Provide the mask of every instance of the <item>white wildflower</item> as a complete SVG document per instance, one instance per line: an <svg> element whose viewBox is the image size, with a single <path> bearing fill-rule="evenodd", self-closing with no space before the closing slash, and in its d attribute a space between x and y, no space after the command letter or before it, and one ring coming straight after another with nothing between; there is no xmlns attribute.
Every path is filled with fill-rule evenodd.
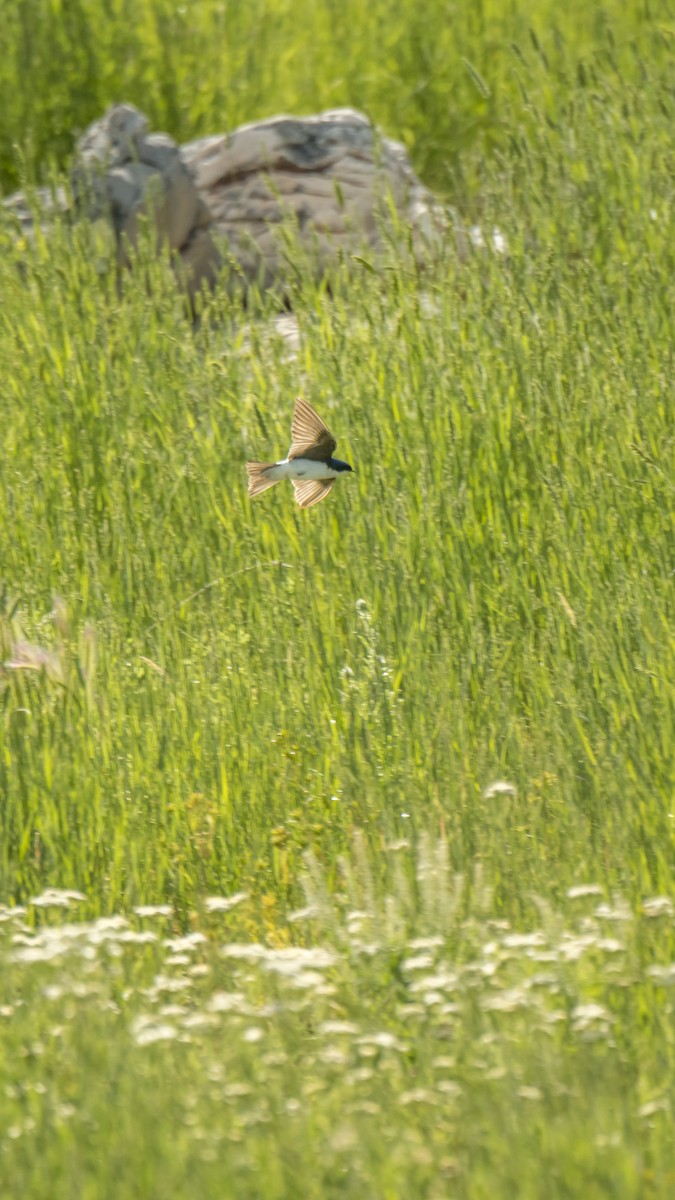
<svg viewBox="0 0 675 1200"><path fill-rule="evenodd" d="M68 889L47 888L41 895L30 899L29 904L35 907L40 907L47 908L51 907L58 908L68 908L74 903L82 902L86 900L86 896L80 892Z"/></svg>
<svg viewBox="0 0 675 1200"><path fill-rule="evenodd" d="M240 892L227 896L207 896L204 903L207 912L211 914L227 912L248 899L248 893L244 892Z"/></svg>
<svg viewBox="0 0 675 1200"><path fill-rule="evenodd" d="M646 899L643 903L642 910L644 915L651 918L665 916L672 916L675 912L675 907L671 898L666 896L657 896Z"/></svg>
<svg viewBox="0 0 675 1200"><path fill-rule="evenodd" d="M499 796L507 796L516 797L517 791L515 785L505 780L496 780L484 789L483 794L483 799L490 799Z"/></svg>
<svg viewBox="0 0 675 1200"><path fill-rule="evenodd" d="M573 900L588 897L603 895L603 889L597 884L590 883L588 884L577 885L567 889L567 897Z"/></svg>

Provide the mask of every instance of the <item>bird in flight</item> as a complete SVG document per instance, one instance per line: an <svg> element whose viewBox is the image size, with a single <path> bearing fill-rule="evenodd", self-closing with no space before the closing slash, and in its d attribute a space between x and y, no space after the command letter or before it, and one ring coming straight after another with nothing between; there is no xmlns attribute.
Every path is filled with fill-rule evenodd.
<svg viewBox="0 0 675 1200"><path fill-rule="evenodd" d="M348 464L332 457L337 442L325 424L307 401L298 397L295 406L292 424L292 443L286 459L271 463L250 462L246 464L249 477L248 491L251 497L255 497L281 480L288 479L292 481L298 505L302 508L309 507L321 501L330 491L336 478L343 472L350 472L354 469Z"/></svg>

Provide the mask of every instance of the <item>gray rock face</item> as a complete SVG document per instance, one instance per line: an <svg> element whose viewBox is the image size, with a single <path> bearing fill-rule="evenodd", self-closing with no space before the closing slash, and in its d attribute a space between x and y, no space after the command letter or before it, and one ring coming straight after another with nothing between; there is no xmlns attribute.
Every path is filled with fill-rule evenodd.
<svg viewBox="0 0 675 1200"><path fill-rule="evenodd" d="M365 116L349 108L301 118L282 116L242 126L231 133L202 138L181 148L166 134L149 133L147 118L132 105L118 103L84 132L77 145L70 181L77 215L108 220L114 228L119 266L130 266L143 219L155 225L157 246L171 249L179 279L192 297L202 285L212 286L221 267L220 246L236 269L230 274L237 286L284 287L293 253L299 247L317 277L341 256L369 249L376 258L387 241L403 233L419 263L431 260L450 230L442 207L415 176L403 145L379 135ZM24 196L20 193L3 203L30 235L32 216ZM66 202L61 196L51 212Z"/></svg>
<svg viewBox="0 0 675 1200"><path fill-rule="evenodd" d="M366 117L352 109L340 109L305 118L283 116L242 126L231 134L203 138L182 147L182 160L190 167L200 194L210 210L213 232L222 237L247 278L269 287L282 276L287 249L278 227L290 215L302 244L307 248L319 274L342 252L352 253L367 247L378 249L392 224L391 202L403 227L411 229L415 254L421 263L433 255L433 247L444 234L446 225L441 208L415 175L402 145L389 139L379 137Z"/></svg>
<svg viewBox="0 0 675 1200"><path fill-rule="evenodd" d="M35 190L33 203L23 191L18 191L2 201L2 210L15 221L24 237L32 239L35 233L36 222L35 201L39 212L40 220L36 223L45 235L49 232L50 224L55 218L68 212L68 200L65 189L61 187L56 188L42 187Z"/></svg>
<svg viewBox="0 0 675 1200"><path fill-rule="evenodd" d="M214 282L220 263L218 251L208 232L210 217L176 143L167 134L149 134L147 118L131 105L121 104L112 107L103 117L88 128L78 142L70 183L77 208L91 219L109 218L116 232L119 265L129 265L131 251L137 244L141 219L150 218L156 227L158 248L166 244L177 256L178 272L188 291L193 294L205 283L210 285ZM201 245L201 253L195 254L195 242Z"/></svg>

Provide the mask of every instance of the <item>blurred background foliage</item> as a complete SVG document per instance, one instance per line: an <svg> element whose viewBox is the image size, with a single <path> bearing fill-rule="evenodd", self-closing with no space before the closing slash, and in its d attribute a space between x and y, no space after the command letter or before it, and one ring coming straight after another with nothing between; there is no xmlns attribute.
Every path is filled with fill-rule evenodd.
<svg viewBox="0 0 675 1200"><path fill-rule="evenodd" d="M148 115L151 126L184 141L278 113L307 113L348 105L363 110L390 135L404 141L424 182L456 200L471 191L484 156L505 149L510 139L542 118L554 124L568 120L568 107L580 89L593 88L609 71L628 89L640 87L646 60L651 74L672 71L673 22L657 3L601 4L484 0L469 4L447 0L372 0L367 5L358 0L210 0L181 4L165 0L0 0L0 185L7 190L18 185L23 173L38 181L53 167L64 168L77 135L113 101L132 102Z"/></svg>

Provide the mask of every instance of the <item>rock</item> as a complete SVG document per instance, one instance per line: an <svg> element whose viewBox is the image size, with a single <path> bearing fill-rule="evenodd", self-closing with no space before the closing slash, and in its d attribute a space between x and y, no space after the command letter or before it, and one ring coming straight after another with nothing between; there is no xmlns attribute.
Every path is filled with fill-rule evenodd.
<svg viewBox="0 0 675 1200"><path fill-rule="evenodd" d="M284 276L289 245L279 227L290 215L300 241L309 253L318 275L343 252L353 253L368 247L378 252L392 228L390 201L404 228L412 230L414 255L420 264L431 259L448 226L441 206L415 176L403 145L386 138L380 138L366 117L352 109L341 109L303 118L283 116L242 126L229 135L205 137L182 147L181 153L210 212L214 234L226 240L229 256L235 260L246 278L268 288Z"/></svg>
<svg viewBox="0 0 675 1200"><path fill-rule="evenodd" d="M51 224L56 217L68 212L68 200L64 187L41 187L34 190L29 197L24 191L18 191L2 201L2 210L16 222L23 237L32 240L36 225L36 217L41 218L38 223L43 233L48 233Z"/></svg>
<svg viewBox="0 0 675 1200"><path fill-rule="evenodd" d="M206 282L211 285L216 278L221 258L208 231L210 217L176 143L166 134L149 134L147 119L133 105L117 104L88 128L78 142L71 178L71 185L77 209L93 221L104 216L111 220L116 234L119 265L128 266L137 243L142 219L152 219L156 230L158 248L165 245L175 253L182 280L191 296Z"/></svg>
<svg viewBox="0 0 675 1200"><path fill-rule="evenodd" d="M190 295L193 295L205 286L211 289L215 284L221 265L220 255L214 253L214 243L208 228L194 228L188 239L180 249L176 267L180 279L185 278Z"/></svg>
<svg viewBox="0 0 675 1200"><path fill-rule="evenodd" d="M298 255L318 278L342 256L368 251L375 262L394 238L410 246L419 265L430 261L453 232L460 257L465 257L467 240L458 221L445 211L415 175L403 145L379 135L365 115L347 108L307 117L280 116L242 126L230 134L205 137L180 148L169 135L149 132L147 118L131 104L116 104L88 128L78 141L70 179L75 213L96 222L109 222L114 232L118 266L130 266L144 219L153 223L158 248L169 248L178 276L192 298L202 286L213 287L222 264L218 244L222 244L235 287L283 288ZM65 192L43 190L38 198L44 229L56 213L69 211ZM28 236L32 231L33 211L23 192L3 202Z"/></svg>

